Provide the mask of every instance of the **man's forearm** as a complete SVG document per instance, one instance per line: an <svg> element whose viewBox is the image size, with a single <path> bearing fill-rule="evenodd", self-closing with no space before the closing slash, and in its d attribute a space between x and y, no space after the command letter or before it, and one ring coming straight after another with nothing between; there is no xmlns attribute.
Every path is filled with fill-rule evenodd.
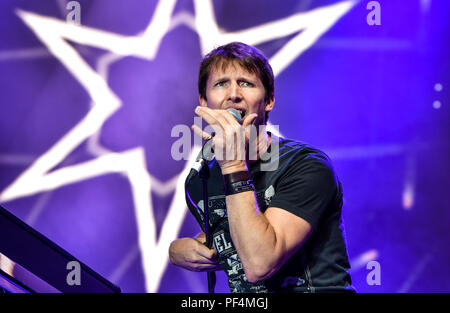
<svg viewBox="0 0 450 313"><path fill-rule="evenodd" d="M229 226L232 239L242 263L247 277L249 281L254 282L262 279L271 274L276 265L280 254L278 250L276 234L273 228L263 213L259 212L254 192L248 191L232 195L226 196L226 202L229 222Z"/></svg>

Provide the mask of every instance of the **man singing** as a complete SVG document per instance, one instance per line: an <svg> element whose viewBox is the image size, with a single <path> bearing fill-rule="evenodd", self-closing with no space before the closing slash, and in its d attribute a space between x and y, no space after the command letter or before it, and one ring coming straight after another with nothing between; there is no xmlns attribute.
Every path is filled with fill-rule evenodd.
<svg viewBox="0 0 450 313"><path fill-rule="evenodd" d="M224 270L232 292L335 292L354 291L348 271L350 267L347 254L341 217L342 205L342 189L329 159L323 152L301 142L277 137L266 130L265 126L275 102L273 72L265 56L258 49L241 43L235 42L216 48L205 56L200 66L198 84L200 104L194 111L214 130L215 136L193 125L193 130L205 140L211 140L216 158L208 162L209 172L208 185L208 204L203 204L202 181L197 175L188 184L187 205L203 229L196 238L182 238L173 242L169 249L170 262L191 271L207 271ZM209 232L212 237L211 249L205 245L204 208L209 214ZM242 113L240 122L228 109L236 109Z"/></svg>

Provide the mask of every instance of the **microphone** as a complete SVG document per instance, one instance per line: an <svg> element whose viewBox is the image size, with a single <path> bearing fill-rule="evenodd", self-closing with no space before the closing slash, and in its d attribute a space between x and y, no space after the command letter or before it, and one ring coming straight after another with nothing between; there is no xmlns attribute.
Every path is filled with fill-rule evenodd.
<svg viewBox="0 0 450 313"><path fill-rule="evenodd" d="M199 173L205 162L208 162L212 160L214 156L214 152L212 148L212 138L211 138L204 144L194 163L188 176L186 180L186 182L188 182L195 176ZM239 124L243 123L242 122L242 115L241 111L238 110L233 108L230 108L226 110L235 117Z"/></svg>

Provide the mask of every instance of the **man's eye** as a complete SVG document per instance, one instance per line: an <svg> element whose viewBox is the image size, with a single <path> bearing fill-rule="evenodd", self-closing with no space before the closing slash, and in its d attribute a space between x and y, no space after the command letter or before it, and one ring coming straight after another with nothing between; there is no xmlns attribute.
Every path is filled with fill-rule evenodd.
<svg viewBox="0 0 450 313"><path fill-rule="evenodd" d="M253 86L253 84L249 82L245 81L243 81L239 84L241 84L241 86L245 87L249 87Z"/></svg>
<svg viewBox="0 0 450 313"><path fill-rule="evenodd" d="M220 81L222 82L217 82L216 85L218 87L223 87L224 86L226 82L224 81Z"/></svg>

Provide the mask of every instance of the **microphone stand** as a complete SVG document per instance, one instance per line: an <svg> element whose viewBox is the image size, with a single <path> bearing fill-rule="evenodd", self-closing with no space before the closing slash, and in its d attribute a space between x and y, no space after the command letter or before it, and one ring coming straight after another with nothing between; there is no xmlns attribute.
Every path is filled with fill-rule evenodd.
<svg viewBox="0 0 450 313"><path fill-rule="evenodd" d="M207 181L209 177L209 170L208 163L206 159L199 173L202 181L203 203L204 214L205 220L205 228L206 246L211 249L212 245L212 236L210 233L208 207L208 198L207 185ZM208 271L207 274L208 289L208 293L214 293L214 289L216 281L216 276L214 271Z"/></svg>

